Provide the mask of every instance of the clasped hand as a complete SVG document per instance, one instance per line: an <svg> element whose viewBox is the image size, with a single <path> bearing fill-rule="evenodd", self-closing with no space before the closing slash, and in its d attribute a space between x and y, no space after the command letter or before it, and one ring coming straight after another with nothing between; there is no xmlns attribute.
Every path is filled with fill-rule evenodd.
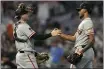
<svg viewBox="0 0 104 69"><path fill-rule="evenodd" d="M56 28L52 30L51 34L52 36L56 36L60 34L61 34L61 30L60 30Z"/></svg>

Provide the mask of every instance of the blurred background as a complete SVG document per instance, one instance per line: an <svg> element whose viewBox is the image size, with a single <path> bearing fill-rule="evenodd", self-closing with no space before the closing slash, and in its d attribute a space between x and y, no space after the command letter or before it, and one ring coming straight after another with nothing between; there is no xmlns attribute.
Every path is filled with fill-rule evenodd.
<svg viewBox="0 0 104 69"><path fill-rule="evenodd" d="M31 15L30 19L28 22L28 23L32 28L34 30L39 33L48 33L55 28L57 28L61 29L63 33L67 34L71 34L73 35L76 31L78 26L81 21L78 16L78 11L77 13L76 8L84 1L24 1L1 1L1 22L0 26L1 42L1 68L15 68L16 66L15 57L17 52L15 46L14 41L13 43L12 38L9 38L7 34L7 27L11 25L9 24L13 24L17 21L14 17L15 15L15 11L16 9L18 4L20 3L24 3L27 5L33 4L32 5L34 9L35 9L33 15ZM46 40L42 41L33 41L34 43L35 49L39 52L45 52L49 53L50 57L50 60L45 63L39 65L40 68L45 68L43 67L52 68L52 67L59 68L68 68L70 67L70 63L67 62L64 57L66 53L67 54L70 54L72 49L74 46L74 42L68 41L62 39L57 36L58 37L52 37ZM103 31L103 1L89 1L90 4L91 2L92 12L91 17L93 21L94 25L95 35L95 46L94 44L95 52L95 56L93 64L94 68L98 68L102 69L103 67Z"/></svg>

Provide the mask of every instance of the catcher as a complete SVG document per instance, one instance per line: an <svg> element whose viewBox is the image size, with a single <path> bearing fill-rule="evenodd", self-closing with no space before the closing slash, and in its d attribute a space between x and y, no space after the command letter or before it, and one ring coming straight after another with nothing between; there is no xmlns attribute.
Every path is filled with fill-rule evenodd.
<svg viewBox="0 0 104 69"><path fill-rule="evenodd" d="M79 11L79 16L81 20L82 18L82 22L79 24L78 29L74 36L70 35L62 34L64 33L59 34L60 37L67 40L75 41L75 44L74 49L75 49L74 53L71 54L73 55L68 56L67 59L71 64L75 65L76 68L80 69L81 68L85 68L83 69L88 68L92 68L92 63L94 56L93 46L94 44L94 32L93 27L94 29L93 24L93 23L89 15L91 12L91 6L87 3L82 3L79 8L77 8L78 13Z"/></svg>
<svg viewBox="0 0 104 69"><path fill-rule="evenodd" d="M16 48L18 52L16 55L16 58L17 68L30 68L34 69L38 68L37 61L37 60L41 60L38 62L42 61L43 62L49 59L49 58L48 54L44 53L39 53L34 50L34 47L31 42L31 39L38 40L43 40L48 38L52 36L56 36L60 31L56 29L54 29L51 33L47 34L38 34L33 30L31 28L27 23L28 19L29 19L29 15L31 11L30 9L29 11L28 7L27 9L24 3L20 3L22 4L19 4L18 8L15 13L16 13L16 18L19 20L17 21L19 22L15 23L14 28L14 36L15 40Z"/></svg>

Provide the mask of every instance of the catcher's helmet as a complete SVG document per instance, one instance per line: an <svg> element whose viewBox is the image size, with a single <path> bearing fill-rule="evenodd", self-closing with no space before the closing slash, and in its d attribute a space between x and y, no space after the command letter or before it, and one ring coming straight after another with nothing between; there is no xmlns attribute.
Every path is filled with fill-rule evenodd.
<svg viewBox="0 0 104 69"><path fill-rule="evenodd" d="M87 13L91 13L91 11L92 9L90 4L88 3L81 3L79 8L75 9L78 11L80 11L81 9L85 9L89 12Z"/></svg>
<svg viewBox="0 0 104 69"><path fill-rule="evenodd" d="M15 18L20 19L21 15L26 14L31 11L31 7L28 6L28 8L24 3L20 3L18 6L18 7L15 12L16 15Z"/></svg>

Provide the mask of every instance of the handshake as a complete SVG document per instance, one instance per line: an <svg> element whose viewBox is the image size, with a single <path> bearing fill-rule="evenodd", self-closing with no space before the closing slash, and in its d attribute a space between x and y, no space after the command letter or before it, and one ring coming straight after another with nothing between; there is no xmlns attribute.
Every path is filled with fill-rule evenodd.
<svg viewBox="0 0 104 69"><path fill-rule="evenodd" d="M52 30L51 34L52 36L56 36L62 33L60 29L56 28L53 30Z"/></svg>

